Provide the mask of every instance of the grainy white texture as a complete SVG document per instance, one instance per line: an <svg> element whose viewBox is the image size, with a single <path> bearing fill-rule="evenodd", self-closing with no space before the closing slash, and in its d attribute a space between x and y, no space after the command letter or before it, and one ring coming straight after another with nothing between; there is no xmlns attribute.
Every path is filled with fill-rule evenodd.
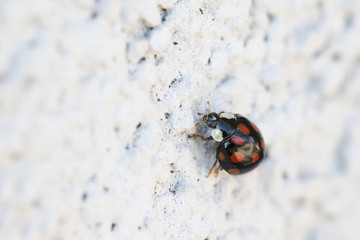
<svg viewBox="0 0 360 240"><path fill-rule="evenodd" d="M0 239L254 239L328 239L360 239L360 159L358 150L360 145L360 5L358 0L279 1L261 0L178 0L139 0L135 1L89 0L68 1L26 0L0 1ZM227 111L242 114L255 122L263 133L268 149L268 156L256 170L242 176L231 176L222 171L218 177L205 178L215 158L216 144L187 138L188 134L205 131L205 125L196 129L195 124L200 118L195 113L206 111L208 99L214 112Z"/></svg>

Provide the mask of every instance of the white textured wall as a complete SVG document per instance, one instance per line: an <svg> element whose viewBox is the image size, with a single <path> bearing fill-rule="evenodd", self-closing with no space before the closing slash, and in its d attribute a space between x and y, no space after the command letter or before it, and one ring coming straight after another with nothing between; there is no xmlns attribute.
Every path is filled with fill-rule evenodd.
<svg viewBox="0 0 360 240"><path fill-rule="evenodd" d="M360 239L359 223L360 215L360 159L358 150L360 146L360 5L358 0L279 1L261 0L208 0L139 0L135 1L89 0L66 1L34 0L0 1L0 239L237 239L328 239ZM187 138L188 134L206 129L193 126L199 119L196 113L205 111L209 99L213 111L230 111L243 114L255 122L261 129L268 147L268 156L258 168L246 175L232 176L222 171L218 177L205 177L215 157L216 144Z"/></svg>

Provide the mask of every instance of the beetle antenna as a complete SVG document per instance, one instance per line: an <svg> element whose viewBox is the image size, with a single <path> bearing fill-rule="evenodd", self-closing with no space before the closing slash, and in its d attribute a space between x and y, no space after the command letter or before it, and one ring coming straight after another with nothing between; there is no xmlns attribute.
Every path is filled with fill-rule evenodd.
<svg viewBox="0 0 360 240"><path fill-rule="evenodd" d="M200 126L204 124L205 122L206 124L206 121L203 121L196 123L196 126Z"/></svg>
<svg viewBox="0 0 360 240"><path fill-rule="evenodd" d="M211 114L210 113L210 102L208 101L207 103L209 107L208 110L208 114L207 115Z"/></svg>

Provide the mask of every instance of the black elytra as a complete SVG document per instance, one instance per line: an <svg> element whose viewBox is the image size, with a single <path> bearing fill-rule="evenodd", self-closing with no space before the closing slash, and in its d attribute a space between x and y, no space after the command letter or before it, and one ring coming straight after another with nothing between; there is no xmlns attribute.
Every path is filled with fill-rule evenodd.
<svg viewBox="0 0 360 240"><path fill-rule="evenodd" d="M215 171L216 177L218 174L220 169L223 169L230 174L233 175L243 174L257 167L263 159L265 151L265 144L261 133L255 124L246 118L239 114L220 112L221 113L210 112L210 103L208 102L209 107L208 114L198 113L199 116L203 116L203 120L197 123L196 126L200 126L206 123L207 127L211 128L211 136L205 137L199 134L193 134L188 136L191 138L199 137L205 140L214 140L221 143L217 146L216 160L208 173L208 177L218 162L220 166Z"/></svg>

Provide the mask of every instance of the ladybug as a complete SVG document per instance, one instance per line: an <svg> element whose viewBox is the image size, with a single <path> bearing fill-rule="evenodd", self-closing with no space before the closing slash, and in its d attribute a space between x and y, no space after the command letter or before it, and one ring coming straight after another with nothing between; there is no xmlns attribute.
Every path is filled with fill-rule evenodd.
<svg viewBox="0 0 360 240"><path fill-rule="evenodd" d="M196 126L200 126L206 123L207 126L212 129L211 132L211 136L207 137L207 138L200 134L193 134L188 136L191 138L199 137L204 140L214 140L221 143L220 144L217 149L216 156L216 160L209 171L207 177L209 177L212 171L218 162L220 166L215 171L216 177L218 174L220 169L223 169L230 174L233 175L243 174L257 167L264 157L265 145L262 135L256 125L246 118L239 114L235 114L227 112L219 112L221 113L210 112L210 103L208 101L209 108L207 114L202 113L198 113L199 116L203 116L203 120L197 123Z"/></svg>

